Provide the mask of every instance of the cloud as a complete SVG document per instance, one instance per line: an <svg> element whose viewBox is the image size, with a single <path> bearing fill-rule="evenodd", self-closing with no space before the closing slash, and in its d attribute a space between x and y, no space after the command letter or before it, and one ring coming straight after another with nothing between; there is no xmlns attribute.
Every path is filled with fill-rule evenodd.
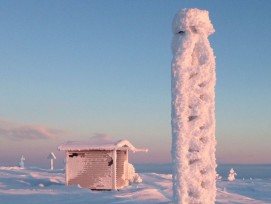
<svg viewBox="0 0 271 204"><path fill-rule="evenodd" d="M91 142L94 142L96 144L101 144L99 143L103 144L105 142L112 142L113 140L113 139L110 135L101 133L96 133L91 137L89 138Z"/></svg>
<svg viewBox="0 0 271 204"><path fill-rule="evenodd" d="M45 140L56 139L63 135L64 135L65 131L57 129L51 128L46 127L38 125L23 125L3 120L0 120L0 138L3 138L13 140Z"/></svg>

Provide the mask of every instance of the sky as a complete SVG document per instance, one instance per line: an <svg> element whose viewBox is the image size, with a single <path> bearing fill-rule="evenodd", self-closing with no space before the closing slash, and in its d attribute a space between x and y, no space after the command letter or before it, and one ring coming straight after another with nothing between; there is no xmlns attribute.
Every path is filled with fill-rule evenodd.
<svg viewBox="0 0 271 204"><path fill-rule="evenodd" d="M271 68L271 39L271 0L234 0L207 1L195 0L136 0L118 0L114 1L96 0L87 1L57 0L39 1L33 0L0 0L0 155L0 164L17 165L22 154L26 157L26 165L49 166L47 155L52 151L56 154L58 167L62 166L64 153L57 150L58 146L68 140L87 140L94 136L109 137L116 139L127 139L136 147L149 149L149 153L140 153L130 156L133 163L170 163L171 133L171 95L170 78L172 54L171 49L172 32L171 28L173 17L181 8L197 8L209 11L210 17L216 31L209 39L216 56L217 83L216 88L216 111L217 163L271 163L271 108Z"/></svg>

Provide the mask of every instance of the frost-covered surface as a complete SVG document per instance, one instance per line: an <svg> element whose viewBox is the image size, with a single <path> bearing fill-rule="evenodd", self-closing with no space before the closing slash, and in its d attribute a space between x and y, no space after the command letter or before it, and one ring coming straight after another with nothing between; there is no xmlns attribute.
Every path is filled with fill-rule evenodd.
<svg viewBox="0 0 271 204"><path fill-rule="evenodd" d="M140 183L142 182L142 178L140 177L138 173L135 172L135 169L133 165L129 163L128 164L128 179L129 183Z"/></svg>
<svg viewBox="0 0 271 204"><path fill-rule="evenodd" d="M130 203L137 204L172 203L172 190L171 175L148 173L140 174L144 182L138 184L126 187L119 191L92 191L75 186L64 186L64 170L48 170L37 168L30 168L22 169L18 167L0 167L0 204L29 204L33 203L46 204L50 203L57 204L83 204L87 203L104 204ZM231 203L240 204L264 204L271 203L271 180L254 179L252 180L248 179L244 180L237 179L233 182L225 181L218 181L217 186L217 204L227 204Z"/></svg>
<svg viewBox="0 0 271 204"><path fill-rule="evenodd" d="M67 153L66 160L66 185L79 185L82 187L93 189L112 189L112 165L109 165L110 161L113 161L112 158L113 153L109 151L88 151L90 152L72 153Z"/></svg>
<svg viewBox="0 0 271 204"><path fill-rule="evenodd" d="M66 164L67 166L67 161L68 159L69 166L66 170L68 175L67 180L68 180L67 183L70 179L71 180L78 178L84 171L84 164L83 166L85 159L84 157L77 156L79 157L74 158L70 158L66 157Z"/></svg>
<svg viewBox="0 0 271 204"><path fill-rule="evenodd" d="M215 31L210 21L208 11L196 9L182 9L176 16L173 23L173 29L174 35L172 45L173 54L172 67L172 146L173 172L173 185L174 203L204 203L209 204L214 203L216 192L216 187L215 183L216 173L215 148L216 144L215 135L215 119L214 110L215 106L214 99L215 94L214 89L216 80L215 71L215 57L207 37Z"/></svg>
<svg viewBox="0 0 271 204"><path fill-rule="evenodd" d="M77 151L86 150L111 150L118 149L116 150L127 149L135 152L138 151L142 151L146 152L149 150L145 149L138 149L133 146L128 140L119 140L115 141L111 140L98 140L94 139L96 140L80 141L69 141L64 144L60 145L58 148L59 150L63 150L67 151L72 150L74 151L79 150Z"/></svg>
<svg viewBox="0 0 271 204"><path fill-rule="evenodd" d="M234 181L235 179L236 174L237 175L234 170L235 169L231 168L230 171L228 178L229 181Z"/></svg>

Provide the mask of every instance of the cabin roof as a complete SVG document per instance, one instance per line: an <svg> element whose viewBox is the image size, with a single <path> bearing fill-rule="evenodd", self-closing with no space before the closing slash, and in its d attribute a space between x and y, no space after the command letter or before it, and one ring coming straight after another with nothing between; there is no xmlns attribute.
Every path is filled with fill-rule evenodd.
<svg viewBox="0 0 271 204"><path fill-rule="evenodd" d="M146 152L149 150L147 149L138 149L133 146L128 140L108 141L97 140L93 141L91 140L89 141L69 141L63 144L58 147L58 150L70 151L74 151L101 150L128 150L134 152Z"/></svg>

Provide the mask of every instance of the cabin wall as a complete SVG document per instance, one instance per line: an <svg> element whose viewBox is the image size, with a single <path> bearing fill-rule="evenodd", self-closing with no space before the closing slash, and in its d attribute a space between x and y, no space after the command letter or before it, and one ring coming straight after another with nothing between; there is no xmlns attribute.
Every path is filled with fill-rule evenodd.
<svg viewBox="0 0 271 204"><path fill-rule="evenodd" d="M95 189L112 189L112 169L113 165L112 160L112 151L99 151L94 150L92 151L67 151L66 172L67 176L66 177L67 181L66 182L67 185L79 185L84 188Z"/></svg>

